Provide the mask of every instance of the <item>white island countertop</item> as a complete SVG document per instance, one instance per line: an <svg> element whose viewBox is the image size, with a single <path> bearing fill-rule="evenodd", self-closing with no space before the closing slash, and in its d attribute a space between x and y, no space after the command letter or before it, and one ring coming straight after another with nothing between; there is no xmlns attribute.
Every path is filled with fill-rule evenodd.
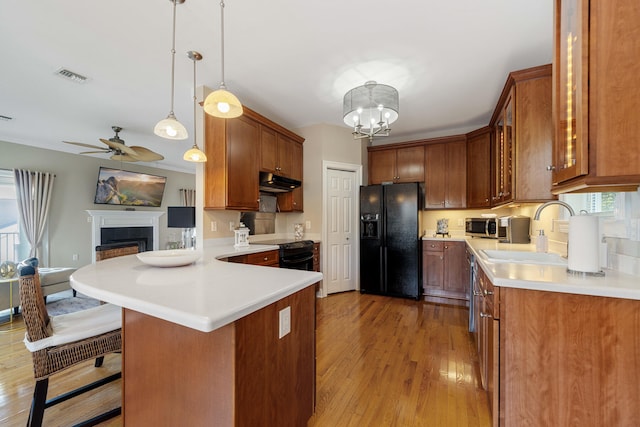
<svg viewBox="0 0 640 427"><path fill-rule="evenodd" d="M209 332L219 328L316 283L323 278L322 273L225 262L217 259L227 257L278 249L279 246L252 244L245 248L235 248L231 245L205 248L202 256L195 264L179 267L155 267L144 264L134 255L121 256L82 267L73 273L70 279L72 288L88 296L200 331Z"/></svg>
<svg viewBox="0 0 640 427"><path fill-rule="evenodd" d="M474 253L476 262L480 264L484 271L495 286L502 287L558 292L587 295L640 300L640 277L621 273L610 269L603 269L604 277L568 273L566 266L500 262L490 262L483 257L480 250L500 250L535 251L535 244L516 244L500 243L494 239L490 239L463 237L446 238L425 236L422 240L455 241L465 241Z"/></svg>

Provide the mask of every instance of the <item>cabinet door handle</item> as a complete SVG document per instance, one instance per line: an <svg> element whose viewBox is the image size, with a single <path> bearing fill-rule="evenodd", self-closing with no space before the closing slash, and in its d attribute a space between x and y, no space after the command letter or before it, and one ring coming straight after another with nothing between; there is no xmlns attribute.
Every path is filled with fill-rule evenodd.
<svg viewBox="0 0 640 427"><path fill-rule="evenodd" d="M494 292L486 290L484 290L484 295L489 296L489 295L493 295L494 293Z"/></svg>
<svg viewBox="0 0 640 427"><path fill-rule="evenodd" d="M556 169L554 165L548 165L546 168L547 171L552 171Z"/></svg>
<svg viewBox="0 0 640 427"><path fill-rule="evenodd" d="M487 313L481 312L480 315L481 318L490 318L494 317L492 315Z"/></svg>

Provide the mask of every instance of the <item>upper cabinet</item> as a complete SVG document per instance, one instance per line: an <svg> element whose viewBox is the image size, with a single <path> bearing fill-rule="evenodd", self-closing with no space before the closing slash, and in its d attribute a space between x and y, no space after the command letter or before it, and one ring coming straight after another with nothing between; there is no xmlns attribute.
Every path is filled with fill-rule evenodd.
<svg viewBox="0 0 640 427"><path fill-rule="evenodd" d="M425 209L448 209L452 208L459 209L466 207L466 174L467 170L466 137L462 135L436 139L438 143L430 143L425 145L425 166L426 170L425 189Z"/></svg>
<svg viewBox="0 0 640 427"><path fill-rule="evenodd" d="M553 133L551 99L552 92L551 65L545 65L510 73L490 123L493 134L492 173L492 207L512 202L536 202L554 199L551 191L551 181L552 137Z"/></svg>
<svg viewBox="0 0 640 427"><path fill-rule="evenodd" d="M208 160L205 164L205 184L204 208L219 209L244 210L258 210L259 198L258 167L259 155L258 146L260 135L260 124L254 120L244 115L234 119L221 119L205 114L205 150Z"/></svg>
<svg viewBox="0 0 640 427"><path fill-rule="evenodd" d="M263 170L301 180L303 175L302 165L303 161L303 138L244 106L244 115L233 119L221 119L205 114L205 152L209 160L205 163L205 182L204 203L205 209L220 209L257 211L259 207L259 171ZM278 200L281 211L302 211L302 187L292 192L278 194Z"/></svg>
<svg viewBox="0 0 640 427"><path fill-rule="evenodd" d="M302 179L302 176L294 176L300 169L294 162L294 152L300 144L292 139L266 126L262 126L261 130L260 151L261 155L260 168L262 171L269 172L279 175L298 179Z"/></svg>
<svg viewBox="0 0 640 427"><path fill-rule="evenodd" d="M466 151L467 163L467 208L491 208L491 128L485 127L467 134L467 147Z"/></svg>
<svg viewBox="0 0 640 427"><path fill-rule="evenodd" d="M640 16L640 4L637 0L599 1L579 0L555 0L554 22L553 117L554 128L553 193L589 191L634 191L640 182L640 153L637 139L640 134L640 121L637 116L640 109L640 44L638 40Z"/></svg>
<svg viewBox="0 0 640 427"><path fill-rule="evenodd" d="M417 145L412 144L407 146L400 144L396 147L382 146L368 147L368 156L369 184L378 184L391 182L395 183L412 182L424 182L425 178L425 171L424 148L423 144Z"/></svg>

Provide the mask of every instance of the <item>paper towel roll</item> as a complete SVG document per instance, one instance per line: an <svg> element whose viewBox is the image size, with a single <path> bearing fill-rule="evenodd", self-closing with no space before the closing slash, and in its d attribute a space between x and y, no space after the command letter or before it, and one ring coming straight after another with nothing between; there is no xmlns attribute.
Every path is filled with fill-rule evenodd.
<svg viewBox="0 0 640 427"><path fill-rule="evenodd" d="M587 215L574 215L569 218L568 251L568 269L577 272L596 273L600 271L599 260L599 250L598 217Z"/></svg>

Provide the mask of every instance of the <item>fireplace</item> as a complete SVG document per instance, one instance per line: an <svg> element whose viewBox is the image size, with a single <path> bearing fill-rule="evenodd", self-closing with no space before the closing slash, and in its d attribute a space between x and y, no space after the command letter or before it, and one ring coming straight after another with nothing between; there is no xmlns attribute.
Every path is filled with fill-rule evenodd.
<svg viewBox="0 0 640 427"><path fill-rule="evenodd" d="M92 219L92 261L95 262L95 248L100 245L126 241L137 241L141 246L141 251L159 250L159 218L165 212L151 211L127 211L105 210L87 210Z"/></svg>

